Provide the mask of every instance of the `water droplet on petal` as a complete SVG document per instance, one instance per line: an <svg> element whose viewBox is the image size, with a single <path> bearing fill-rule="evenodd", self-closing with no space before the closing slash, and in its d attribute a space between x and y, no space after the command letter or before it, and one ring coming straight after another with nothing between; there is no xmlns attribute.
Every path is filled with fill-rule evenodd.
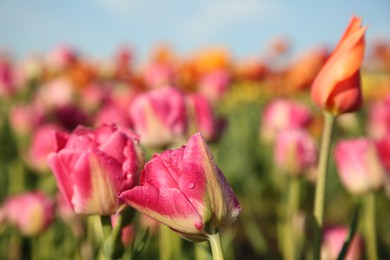
<svg viewBox="0 0 390 260"><path fill-rule="evenodd" d="M194 182L190 182L187 184L187 188L192 189L195 187L195 183Z"/></svg>

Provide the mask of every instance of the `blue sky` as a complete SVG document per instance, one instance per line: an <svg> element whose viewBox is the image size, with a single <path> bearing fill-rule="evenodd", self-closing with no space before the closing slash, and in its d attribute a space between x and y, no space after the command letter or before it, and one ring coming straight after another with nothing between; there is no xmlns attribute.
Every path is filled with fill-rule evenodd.
<svg viewBox="0 0 390 260"><path fill-rule="evenodd" d="M193 53L204 47L225 46L238 58L263 54L270 39L280 36L288 37L293 45L293 50L298 53L305 49L322 44L334 45L342 34L352 14L363 16L363 23L369 26L367 37L368 44L378 37L390 39L390 0L330 0L326 1L294 0L138 0L39 0L34 1L12 0L1 0L0 5L0 48L7 48L19 58L34 52L47 52L58 44L65 43L71 44L83 53L95 57L111 57L116 48L124 44L132 46L140 60L144 58L158 42L167 42L179 53L185 55Z"/></svg>

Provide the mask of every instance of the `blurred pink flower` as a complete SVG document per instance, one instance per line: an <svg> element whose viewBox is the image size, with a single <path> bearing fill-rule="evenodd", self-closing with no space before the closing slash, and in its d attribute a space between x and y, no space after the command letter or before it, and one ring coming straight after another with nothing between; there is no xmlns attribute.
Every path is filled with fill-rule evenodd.
<svg viewBox="0 0 390 260"><path fill-rule="evenodd" d="M274 153L276 166L283 172L295 176L302 175L304 171L311 167L315 165L317 158L317 151L315 143L313 138L305 131L301 129L297 129L293 130L287 130L280 132L277 136Z"/></svg>
<svg viewBox="0 0 390 260"><path fill-rule="evenodd" d="M95 121L94 125L97 126L103 124L120 123L130 128L131 124L131 123L129 115L127 111L117 104L111 102L104 105L103 105L97 113L94 121Z"/></svg>
<svg viewBox="0 0 390 260"><path fill-rule="evenodd" d="M201 241L206 239L208 235L223 227L228 225L235 221L239 214L241 209L232 189L222 173L215 163L205 141L199 133L191 137L186 145L174 150L168 150L158 155L156 154L145 166L141 174L140 185L122 193L119 197L130 205L144 214L151 217L168 226L185 238L194 241Z"/></svg>
<svg viewBox="0 0 390 260"><path fill-rule="evenodd" d="M49 227L52 222L54 218L54 204L51 199L50 199L40 192L27 192L22 194L21 194L10 197L5 201L3 206L1 210L5 222L9 223L13 225L24 235L29 236L33 236L38 234L42 232Z"/></svg>
<svg viewBox="0 0 390 260"><path fill-rule="evenodd" d="M147 87L148 88L155 88L173 84L174 82L174 69L171 64L167 63L155 63L157 62L150 64L146 69L143 76L144 76L144 80Z"/></svg>
<svg viewBox="0 0 390 260"><path fill-rule="evenodd" d="M28 165L34 169L39 173L44 173L48 171L49 167L47 163L47 157L50 153L55 152L55 145L54 141L51 136L54 131L59 131L62 129L57 125L51 124L47 124L39 127L32 133L31 142L28 150L27 157L27 161Z"/></svg>
<svg viewBox="0 0 390 260"><path fill-rule="evenodd" d="M78 58L78 54L74 48L68 45L62 44L64 45L60 45L56 46L48 55L47 60L48 69L49 68L55 72L61 71L65 69L75 62Z"/></svg>
<svg viewBox="0 0 390 260"><path fill-rule="evenodd" d="M188 130L189 136L199 131L207 141L216 139L220 134L223 127L222 120L216 117L212 104L201 94L190 94L186 96L186 100L188 113Z"/></svg>
<svg viewBox="0 0 390 260"><path fill-rule="evenodd" d="M0 96L7 96L11 95L15 92L17 87L16 85L14 71L11 61L6 58L0 57Z"/></svg>
<svg viewBox="0 0 390 260"><path fill-rule="evenodd" d="M262 115L261 127L260 132L261 139L267 142L275 140L276 136L280 131L288 129L298 129L307 127L312 120L312 116L308 108L303 105L291 100L280 98L272 101L266 106Z"/></svg>
<svg viewBox="0 0 390 260"><path fill-rule="evenodd" d="M44 85L39 88L37 94L36 92L36 97L39 102L47 109L51 109L56 107L60 107L72 103L75 96L74 87L69 79L64 77L58 77L48 82Z"/></svg>
<svg viewBox="0 0 390 260"><path fill-rule="evenodd" d="M125 226L121 229L121 239L124 246L130 246L133 241L134 241L135 237L135 230L133 225L130 224ZM113 228L117 224L118 214L120 213L116 213L116 214L111 215L111 221Z"/></svg>
<svg viewBox="0 0 390 260"><path fill-rule="evenodd" d="M335 227L329 228L324 230L324 235L321 253L321 259L326 260L334 260L338 259L338 255L340 254L342 247L347 237L349 231L347 227ZM347 253L345 260L357 260L362 258L363 252L363 240L359 234L355 234L355 235L350 245L350 247Z"/></svg>
<svg viewBox="0 0 390 260"><path fill-rule="evenodd" d="M378 189L382 186L384 182L385 172L377 151L375 144L372 140L365 138L340 141L335 146L334 154L341 182L347 190L353 194L361 194Z"/></svg>
<svg viewBox="0 0 390 260"><path fill-rule="evenodd" d="M200 80L199 85L199 91L211 101L217 101L221 99L226 93L231 83L231 77L228 71L224 70L217 70L208 73L203 76Z"/></svg>
<svg viewBox="0 0 390 260"><path fill-rule="evenodd" d="M43 123L45 116L44 110L42 106L41 106L36 102L26 104L22 105L16 105L12 106L10 111L9 118L12 129L13 132L21 136L29 134L35 130L39 125Z"/></svg>
<svg viewBox="0 0 390 260"><path fill-rule="evenodd" d="M390 132L390 95L388 95L384 100L371 104L369 108L368 118L368 122L367 126L368 128L368 132L371 137L375 139L380 139Z"/></svg>
<svg viewBox="0 0 390 260"><path fill-rule="evenodd" d="M130 189L137 183L139 172L143 165L143 157L141 153L137 138L131 131L121 126L122 125L102 125L95 130L81 126L77 127L70 135L62 132L55 132L55 139L57 147L56 152L52 153L48 156L48 162L57 180L57 184L67 203L76 213L83 214L90 214L109 215L114 213L123 202L117 197L122 191Z"/></svg>
<svg viewBox="0 0 390 260"><path fill-rule="evenodd" d="M387 171L390 177L390 132L388 132L388 134L384 137L376 142L377 148L378 153L382 163L384 167Z"/></svg>
<svg viewBox="0 0 390 260"><path fill-rule="evenodd" d="M135 130L140 136L140 140L142 145L153 147L163 147L174 143L183 138L186 132L187 126L187 120L185 102L185 97L180 91L172 87L164 87L141 94L134 98L129 111L133 126Z"/></svg>

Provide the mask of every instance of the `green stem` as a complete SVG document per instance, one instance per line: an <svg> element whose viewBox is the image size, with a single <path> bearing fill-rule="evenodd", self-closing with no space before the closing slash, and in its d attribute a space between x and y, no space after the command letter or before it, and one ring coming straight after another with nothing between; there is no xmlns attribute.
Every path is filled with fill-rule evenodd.
<svg viewBox="0 0 390 260"><path fill-rule="evenodd" d="M182 254L181 250L182 244L182 238L172 231L168 226L164 225L163 226L161 223L159 233L160 231L159 242L159 254L160 260L181 259Z"/></svg>
<svg viewBox="0 0 390 260"><path fill-rule="evenodd" d="M300 179L297 177L293 177L290 179L289 186L288 201L286 218L285 223L285 259L292 260L297 259L297 250L296 252L297 246L297 236L294 229L294 217L299 208L300 194Z"/></svg>
<svg viewBox="0 0 390 260"><path fill-rule="evenodd" d="M375 194L376 193L372 192L364 196L364 207L365 205L364 214L364 215L365 238L367 247L367 259L372 260L377 260L378 258L376 246L377 244L375 218Z"/></svg>
<svg viewBox="0 0 390 260"><path fill-rule="evenodd" d="M213 257L213 260L224 260L222 245L219 232L217 232L215 233L207 236L210 243Z"/></svg>
<svg viewBox="0 0 390 260"><path fill-rule="evenodd" d="M329 163L330 152L330 148L332 137L332 135L335 118L332 114L325 112L324 115L324 119L325 119L322 138L320 155L318 168L317 173L317 178L315 194L314 216L316 223L314 243L314 252L313 259L320 259L320 249L322 237L323 220L325 200L325 196L326 182Z"/></svg>
<svg viewBox="0 0 390 260"><path fill-rule="evenodd" d="M104 255L107 260L110 259L112 259L112 255L111 250L112 250L111 245L107 245L107 243L108 239L112 239L110 237L112 231L111 216L100 216L101 223L103 236L103 240L101 242L101 246L103 250Z"/></svg>

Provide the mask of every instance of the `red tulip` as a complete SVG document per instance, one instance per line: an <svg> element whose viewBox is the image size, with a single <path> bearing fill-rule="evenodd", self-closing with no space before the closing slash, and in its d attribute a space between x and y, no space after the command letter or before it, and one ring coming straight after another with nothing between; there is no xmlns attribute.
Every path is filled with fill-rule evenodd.
<svg viewBox="0 0 390 260"><path fill-rule="evenodd" d="M110 215L116 212L122 202L118 197L120 193L131 188L136 184L139 170L142 166L143 160L137 143L138 141L134 134L119 125L103 125L95 130L81 126L77 127L70 135L60 132L55 132L55 139L57 147L56 152L52 153L48 156L48 162L56 178L58 186L64 197L66 202L76 213L85 214L89 214Z"/></svg>
<svg viewBox="0 0 390 260"><path fill-rule="evenodd" d="M29 192L10 197L6 200L0 212L0 223L2 222L1 217L6 222L11 224L18 228L18 229L23 235L30 236L36 235L48 228L54 218L54 202L40 192Z"/></svg>
<svg viewBox="0 0 390 260"><path fill-rule="evenodd" d="M364 55L365 47L365 42L364 38L367 27L362 27L360 18L353 16L345 32L340 41L331 55L318 74L312 86L312 98L317 105L322 109L329 112L334 115L338 115L344 113L357 111L362 106L362 98L360 76L360 69Z"/></svg>
<svg viewBox="0 0 390 260"><path fill-rule="evenodd" d="M368 139L360 138L360 139L340 141L340 142L336 144L334 154L341 181L348 191L354 194L362 194L379 188L384 182L385 173L374 142Z"/></svg>
<svg viewBox="0 0 390 260"><path fill-rule="evenodd" d="M146 165L141 174L140 185L119 195L124 201L142 213L161 222L188 239L196 241L206 240L208 234L214 233L216 229L230 224L235 221L240 211L240 206L230 186L221 171L215 164L212 156L202 136L198 133L190 138L186 146L173 150L169 150L153 157Z"/></svg>

